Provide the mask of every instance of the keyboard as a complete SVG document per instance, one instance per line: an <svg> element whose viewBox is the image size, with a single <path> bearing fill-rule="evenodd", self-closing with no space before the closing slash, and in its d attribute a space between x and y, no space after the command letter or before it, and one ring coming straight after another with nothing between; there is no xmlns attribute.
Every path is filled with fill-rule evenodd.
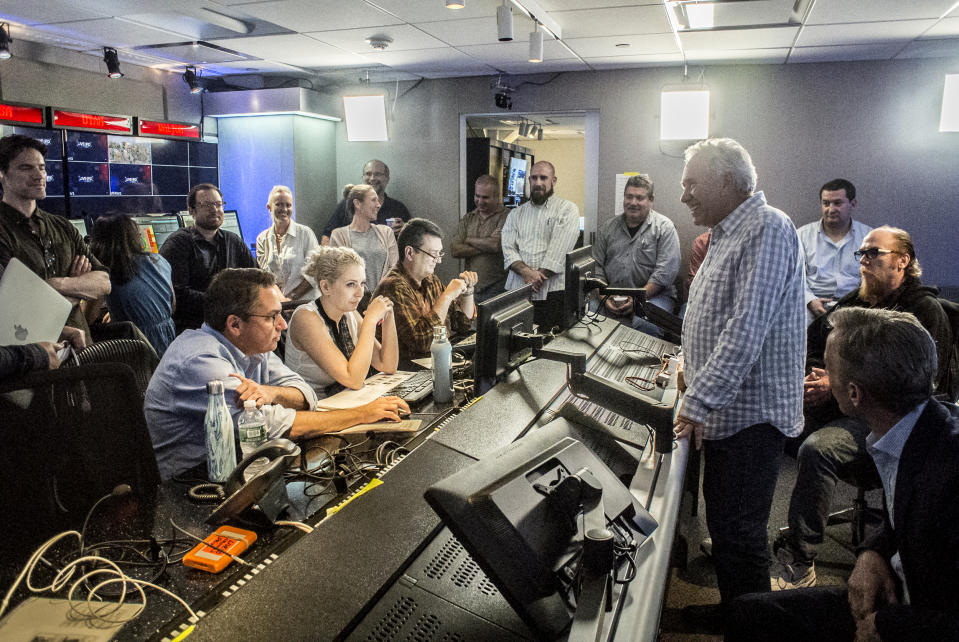
<svg viewBox="0 0 959 642"><path fill-rule="evenodd" d="M454 351L459 351L467 355L471 355L475 349L476 345L476 333L474 332L455 343L454 343L452 347Z"/></svg>
<svg viewBox="0 0 959 642"><path fill-rule="evenodd" d="M416 403L431 394L433 387L432 374L431 370L421 370L416 372L406 379L389 390L386 394L400 397L409 404Z"/></svg>

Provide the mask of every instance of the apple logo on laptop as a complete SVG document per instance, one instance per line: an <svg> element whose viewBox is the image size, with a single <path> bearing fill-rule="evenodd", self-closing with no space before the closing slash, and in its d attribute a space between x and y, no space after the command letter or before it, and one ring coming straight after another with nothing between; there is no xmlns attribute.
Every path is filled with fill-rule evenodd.
<svg viewBox="0 0 959 642"><path fill-rule="evenodd" d="M15 334L14 332L15 338L19 341L25 341L28 335L28 331L25 327L15 324Z"/></svg>

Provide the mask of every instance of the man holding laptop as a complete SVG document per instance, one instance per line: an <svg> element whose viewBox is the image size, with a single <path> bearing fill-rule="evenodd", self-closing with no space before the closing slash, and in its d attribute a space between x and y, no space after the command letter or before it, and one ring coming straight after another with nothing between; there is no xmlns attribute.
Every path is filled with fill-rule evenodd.
<svg viewBox="0 0 959 642"><path fill-rule="evenodd" d="M0 266L5 268L12 258L18 259L74 304L66 324L81 329L90 342L88 321L84 312L96 313L101 309L100 301L110 290L109 274L92 253L76 229L66 218L45 212L37 206L37 201L46 198L45 144L26 136L14 134L0 139L0 186L4 190L0 207Z"/></svg>

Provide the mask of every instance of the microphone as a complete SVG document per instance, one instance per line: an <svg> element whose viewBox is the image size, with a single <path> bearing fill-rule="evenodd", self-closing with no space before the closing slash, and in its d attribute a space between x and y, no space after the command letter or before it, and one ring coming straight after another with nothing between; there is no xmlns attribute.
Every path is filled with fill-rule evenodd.
<svg viewBox="0 0 959 642"><path fill-rule="evenodd" d="M105 495L96 501L86 514L80 534L80 557L83 556L85 548L84 542L85 534L90 518L98 506L102 503L112 498L117 498L126 496L132 493L131 485L123 483L115 486L109 494Z"/></svg>

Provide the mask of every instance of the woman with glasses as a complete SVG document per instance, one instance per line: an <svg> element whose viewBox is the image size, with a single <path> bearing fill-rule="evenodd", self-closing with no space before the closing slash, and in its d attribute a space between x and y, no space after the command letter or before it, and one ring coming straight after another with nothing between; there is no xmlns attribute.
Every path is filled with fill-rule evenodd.
<svg viewBox="0 0 959 642"><path fill-rule="evenodd" d="M171 266L162 256L144 251L136 224L126 214L97 218L92 231L91 250L110 271L111 290L105 301L113 321L129 321L134 323L148 339L160 356L175 337L175 326L171 317L175 306L175 298L171 278Z"/></svg>
<svg viewBox="0 0 959 642"><path fill-rule="evenodd" d="M362 258L352 249L327 246L321 246L309 256L302 274L317 283L321 296L315 300L298 307L291 318L286 346L286 365L305 379L322 398L345 388L358 389L362 387L371 367L390 374L396 371L398 364L398 343L392 301L382 296L372 298L363 316L356 309L364 294L366 267ZM381 340L376 339L377 326L381 326Z"/></svg>
<svg viewBox="0 0 959 642"><path fill-rule="evenodd" d="M315 285L302 275L302 269L310 252L320 246L312 229L293 220L293 198L291 190L287 186L277 185L270 192L266 206L271 215L273 222L270 227L259 234L256 241L256 256L259 267L273 273L276 278L278 287L288 300L312 299L318 296Z"/></svg>
<svg viewBox="0 0 959 642"><path fill-rule="evenodd" d="M398 251L395 236L391 228L386 225L375 224L380 207L380 203L375 189L369 185L347 185L344 190L348 213L353 217L350 225L334 229L331 234L330 246L352 248L364 259L366 266L366 282L368 290L372 292L383 278L398 261Z"/></svg>

